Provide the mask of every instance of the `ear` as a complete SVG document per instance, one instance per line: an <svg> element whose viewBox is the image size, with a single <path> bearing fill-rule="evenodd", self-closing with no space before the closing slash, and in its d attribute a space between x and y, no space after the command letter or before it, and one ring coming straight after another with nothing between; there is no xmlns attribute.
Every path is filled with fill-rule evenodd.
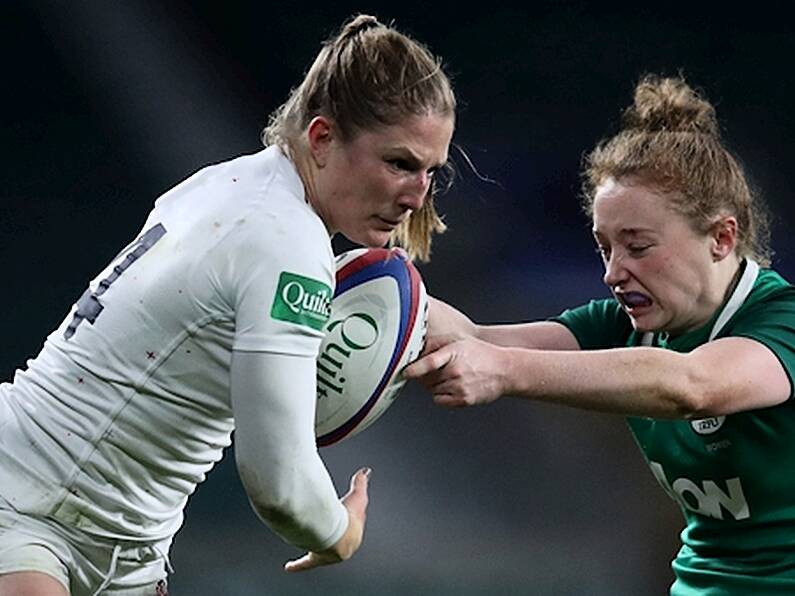
<svg viewBox="0 0 795 596"><path fill-rule="evenodd" d="M332 121L323 116L315 116L310 122L307 131L307 136L310 153L315 164L320 168L324 167L328 159L328 155L331 143L334 137L334 131Z"/></svg>
<svg viewBox="0 0 795 596"><path fill-rule="evenodd" d="M721 216L713 225L710 232L712 240L711 247L712 256L714 261L721 261L735 250L737 242L737 219L733 216Z"/></svg>

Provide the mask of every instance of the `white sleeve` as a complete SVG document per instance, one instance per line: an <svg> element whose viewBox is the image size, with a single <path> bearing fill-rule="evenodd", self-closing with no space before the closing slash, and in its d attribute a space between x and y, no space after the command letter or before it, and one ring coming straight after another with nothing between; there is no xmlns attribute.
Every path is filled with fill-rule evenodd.
<svg viewBox="0 0 795 596"><path fill-rule="evenodd" d="M327 232L300 210L286 211L281 217L289 221L289 225L280 226L260 212L249 215L219 250L224 254L218 267L222 280L219 286L235 314L235 329L234 350L276 352L295 355L316 356L324 334L323 329L329 317L334 284L334 260Z"/></svg>
<svg viewBox="0 0 795 596"><path fill-rule="evenodd" d="M348 513L340 501L328 472L317 451L314 427L316 394L315 383L315 358L271 353L233 351L231 371L231 397L235 420L235 454L240 477L254 509L263 521L286 541L300 548L311 551L323 550L337 542L348 528Z"/></svg>

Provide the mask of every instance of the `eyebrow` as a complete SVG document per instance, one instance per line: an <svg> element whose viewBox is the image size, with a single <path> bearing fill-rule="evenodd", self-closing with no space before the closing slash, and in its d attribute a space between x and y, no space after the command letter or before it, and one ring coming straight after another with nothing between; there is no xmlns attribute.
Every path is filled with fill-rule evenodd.
<svg viewBox="0 0 795 596"><path fill-rule="evenodd" d="M629 236L637 236L643 234L654 234L658 231L651 228L623 228L618 233L619 237L623 238ZM595 237L599 235L603 235L600 231L596 229L592 229L592 233Z"/></svg>
<svg viewBox="0 0 795 596"><path fill-rule="evenodd" d="M416 169L420 169L423 162L422 158L415 153L410 148L403 146L397 146L395 147L391 147L387 149L387 153L396 154L402 159L408 162L409 165ZM441 168L446 161L439 163L432 163L428 169Z"/></svg>

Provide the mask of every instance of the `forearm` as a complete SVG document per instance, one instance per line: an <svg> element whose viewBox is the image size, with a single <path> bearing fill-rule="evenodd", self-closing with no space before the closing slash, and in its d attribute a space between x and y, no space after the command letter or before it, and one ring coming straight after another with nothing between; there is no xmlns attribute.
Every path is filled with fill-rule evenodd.
<svg viewBox="0 0 795 596"><path fill-rule="evenodd" d="M235 450L240 476L253 507L264 522L289 543L306 550L323 550L334 544L344 535L348 522L347 512L341 503L326 469L317 452L314 433L315 371L313 358L235 352L232 364L232 400L236 419Z"/></svg>
<svg viewBox="0 0 795 596"><path fill-rule="evenodd" d="M321 461L315 462L310 455L297 452L291 455L274 453L278 458L262 458L255 463L255 468L251 469L239 461L238 467L253 509L263 522L287 542L303 550L319 552L334 546L343 536L348 526L348 514L341 502Z"/></svg>
<svg viewBox="0 0 795 596"><path fill-rule="evenodd" d="M435 338L441 338L441 343L446 343L456 338L465 337L472 337L497 346L540 349L573 350L579 349L579 345L571 332L563 325L555 322L539 321L535 322L488 325L475 323L463 313L452 306L433 297L429 297L430 316L429 337L435 340L431 342L434 346L439 343Z"/></svg>
<svg viewBox="0 0 795 596"><path fill-rule="evenodd" d="M476 325L475 337L496 346L548 350L579 350L579 345L573 334L564 325L554 322L539 321L524 323L496 325Z"/></svg>
<svg viewBox="0 0 795 596"><path fill-rule="evenodd" d="M698 387L703 384L699 375L688 362L687 355L658 348L634 348L588 351L540 351L516 349L502 349L504 394L586 409L629 415L662 418L680 418L697 417L701 413L698 398Z"/></svg>

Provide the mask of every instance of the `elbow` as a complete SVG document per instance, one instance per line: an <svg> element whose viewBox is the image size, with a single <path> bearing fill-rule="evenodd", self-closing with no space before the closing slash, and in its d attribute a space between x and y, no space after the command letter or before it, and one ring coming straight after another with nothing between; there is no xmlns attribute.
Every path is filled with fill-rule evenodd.
<svg viewBox="0 0 795 596"><path fill-rule="evenodd" d="M256 501L250 498L251 505L258 517L269 527L280 534L284 534L288 528L290 529L297 525L298 513L291 507L289 502L284 502L278 503L272 502Z"/></svg>
<svg viewBox="0 0 795 596"><path fill-rule="evenodd" d="M269 525L280 526L293 522L299 514L288 492L278 490L277 483L264 482L262 476L254 470L239 464L238 469L240 479L252 507L259 517Z"/></svg>
<svg viewBox="0 0 795 596"><path fill-rule="evenodd" d="M328 529L325 525L326 511L302 488L301 475L296 468L291 468L295 474L280 477L278 482L268 475L262 475L243 466L238 465L240 477L252 508L261 521L287 543L305 550L316 550L320 547L325 547Z"/></svg>
<svg viewBox="0 0 795 596"><path fill-rule="evenodd" d="M306 545L314 542L314 535L306 520L308 512L303 509L301 504L294 494L284 491L275 490L271 487L253 486L244 480L243 484L251 506L258 517L263 523L287 542L301 548L310 548Z"/></svg>
<svg viewBox="0 0 795 596"><path fill-rule="evenodd" d="M706 400L701 395L693 394L679 394L674 401L674 413L673 418L680 419L693 420L708 417L714 415Z"/></svg>
<svg viewBox="0 0 795 596"><path fill-rule="evenodd" d="M715 389L715 385L709 381L707 376L699 372L683 375L681 385L672 392L671 400L674 412L674 418L690 420L694 420L726 414L722 406L724 401Z"/></svg>

